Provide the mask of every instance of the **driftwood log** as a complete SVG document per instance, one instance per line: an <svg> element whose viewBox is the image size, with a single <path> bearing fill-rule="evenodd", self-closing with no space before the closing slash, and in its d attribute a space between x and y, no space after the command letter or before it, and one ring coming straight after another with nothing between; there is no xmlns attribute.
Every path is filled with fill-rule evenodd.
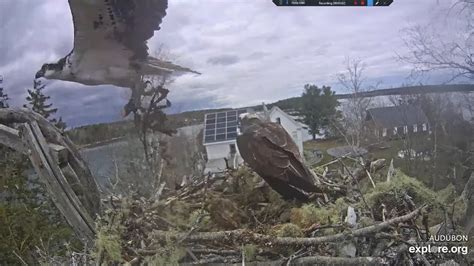
<svg viewBox="0 0 474 266"><path fill-rule="evenodd" d="M0 143L28 156L41 180L45 183L52 200L79 237L86 243L90 244L94 240L95 230L94 219L100 210L100 196L97 184L85 162L80 155L72 141L48 121L39 115L27 109L7 109L0 109Z"/></svg>

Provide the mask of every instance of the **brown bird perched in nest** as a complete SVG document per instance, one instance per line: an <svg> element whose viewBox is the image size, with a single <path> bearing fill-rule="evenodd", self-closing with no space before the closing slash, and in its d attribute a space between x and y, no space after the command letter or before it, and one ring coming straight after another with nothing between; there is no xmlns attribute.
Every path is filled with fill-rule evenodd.
<svg viewBox="0 0 474 266"><path fill-rule="evenodd" d="M239 151L244 161L269 184L272 188L286 199L296 199L302 201L306 201L310 199L310 193L320 191L314 183L315 179L313 175L303 162L303 159L296 144L284 128L279 124L268 121L269 119L260 117L256 114L247 114L241 114L241 133L237 138L237 143Z"/></svg>

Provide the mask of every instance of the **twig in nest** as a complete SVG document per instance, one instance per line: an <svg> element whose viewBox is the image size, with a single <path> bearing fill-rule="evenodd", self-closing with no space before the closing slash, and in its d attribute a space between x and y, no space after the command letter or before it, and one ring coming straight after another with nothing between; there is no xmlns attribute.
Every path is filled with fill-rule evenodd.
<svg viewBox="0 0 474 266"><path fill-rule="evenodd" d="M374 189L376 187L375 182L374 182L372 177L369 171L367 170L365 170L368 177L369 177L369 181L370 180L373 187Z"/></svg>
<svg viewBox="0 0 474 266"><path fill-rule="evenodd" d="M226 250L208 249L202 249L194 248L190 250L194 253L211 253L223 255L237 255L241 252L234 250Z"/></svg>
<svg viewBox="0 0 474 266"><path fill-rule="evenodd" d="M205 207L205 205L207 198L208 180L207 176L204 181L204 191L202 195L203 197L201 201L201 207L199 211L199 215L193 223L193 224L188 232L183 238L178 241L178 244L182 243L184 240L186 238L191 234L198 228L200 223L204 216L205 216L203 212Z"/></svg>
<svg viewBox="0 0 474 266"><path fill-rule="evenodd" d="M294 260L306 255L308 252L309 251L303 252L305 249L306 248L301 248L303 249L300 249L289 257L287 262L286 263L287 266L290 266L293 260Z"/></svg>
<svg viewBox="0 0 474 266"><path fill-rule="evenodd" d="M11 252L20 260L23 265L29 265L20 257L22 256L20 256L14 251Z"/></svg>
<svg viewBox="0 0 474 266"><path fill-rule="evenodd" d="M358 180L347 167L342 160L339 159L339 161L344 168L349 174L355 183L357 187L358 192L359 192L364 203L364 204L369 211L371 215L372 219L376 220L375 219L375 215L374 217L373 211L370 207L366 201L364 196L360 188Z"/></svg>
<svg viewBox="0 0 474 266"><path fill-rule="evenodd" d="M307 228L303 230L303 231L305 235L309 235L307 234L313 235L320 230L328 229L333 228L344 228L347 226L344 224L332 224L324 225L314 224Z"/></svg>
<svg viewBox="0 0 474 266"><path fill-rule="evenodd" d="M195 262L199 260L198 259L191 250L190 248L186 248L186 251Z"/></svg>

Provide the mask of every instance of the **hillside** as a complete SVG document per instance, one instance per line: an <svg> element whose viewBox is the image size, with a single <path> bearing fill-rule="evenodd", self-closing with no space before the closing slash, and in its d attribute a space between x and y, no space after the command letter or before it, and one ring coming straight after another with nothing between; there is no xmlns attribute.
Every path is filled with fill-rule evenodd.
<svg viewBox="0 0 474 266"><path fill-rule="evenodd" d="M359 97L374 97L379 96L402 95L411 95L431 93L437 93L460 92L474 92L474 84L457 84L453 85L435 85L415 86L383 89L365 92L359 94ZM300 97L291 97L293 98L284 99L276 102L271 105L276 105L283 109L295 109L300 103ZM353 94L336 94L337 99L346 99L350 98Z"/></svg>
<svg viewBox="0 0 474 266"><path fill-rule="evenodd" d="M89 125L71 129L67 133L74 142L79 145L85 145L128 136L134 133L132 120L126 120L117 122ZM370 97L390 95L403 95L429 93L464 92L474 92L474 84L458 84L456 85L438 85L416 86L395 88L383 89L361 93L359 97ZM206 113L228 110L231 108L222 108L220 109L209 109L189 111L181 113L168 115L168 122L170 127L175 128L203 123L204 117ZM269 108L276 106L284 110L294 110L299 108L301 97L292 97L268 104ZM337 94L337 99L346 99L350 97L350 94ZM257 110L261 110L262 106L259 105L255 106L251 106L245 107Z"/></svg>
<svg viewBox="0 0 474 266"><path fill-rule="evenodd" d="M132 120L125 120L116 122L95 124L78 127L67 131L67 134L73 142L80 146L91 145L98 145L109 140L119 139L128 136L135 134L134 126ZM168 115L168 125L172 128L176 128L203 123L204 114L210 112L216 112L230 109L210 109L191 111L175 114Z"/></svg>

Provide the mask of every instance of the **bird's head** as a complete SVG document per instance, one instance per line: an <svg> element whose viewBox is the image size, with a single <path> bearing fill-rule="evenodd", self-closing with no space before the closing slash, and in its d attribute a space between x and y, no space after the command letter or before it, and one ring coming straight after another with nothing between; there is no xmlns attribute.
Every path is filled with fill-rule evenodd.
<svg viewBox="0 0 474 266"><path fill-rule="evenodd" d="M261 117L256 113L244 113L239 115L240 121L241 132L243 132L248 128L253 125L255 125L263 122Z"/></svg>
<svg viewBox="0 0 474 266"><path fill-rule="evenodd" d="M43 78L54 79L58 79L60 75L61 69L58 69L58 68L56 64L50 64L46 63L48 64L43 64L43 65L40 70L36 73L35 78L36 79Z"/></svg>

